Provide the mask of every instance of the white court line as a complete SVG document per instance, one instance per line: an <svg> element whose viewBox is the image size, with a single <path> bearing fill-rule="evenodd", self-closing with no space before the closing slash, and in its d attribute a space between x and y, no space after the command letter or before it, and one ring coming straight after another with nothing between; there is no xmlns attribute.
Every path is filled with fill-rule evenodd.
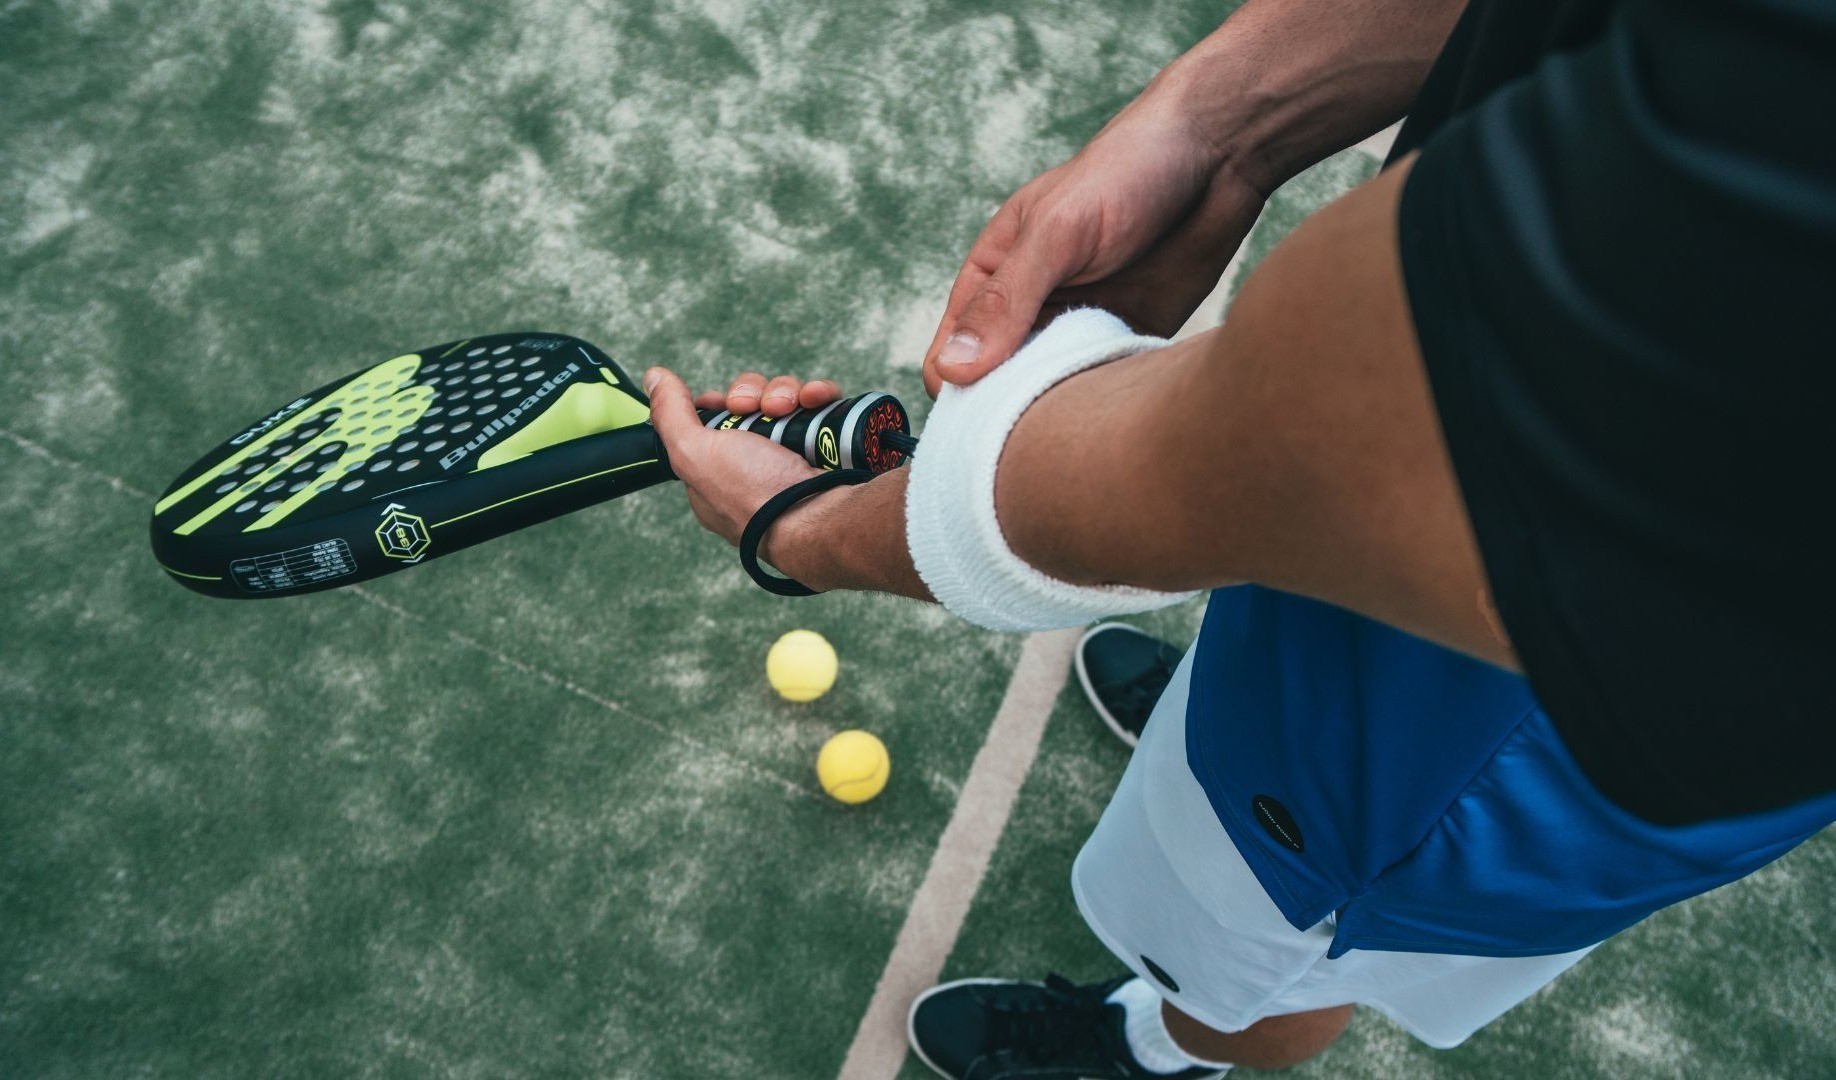
<svg viewBox="0 0 1836 1080"><path fill-rule="evenodd" d="M120 478L54 452L36 442L5 428L0 428L0 436L11 442L24 453L37 457L61 468L85 474L106 484L119 493L135 496L150 503L156 498L150 493L144 492Z"/></svg>
<svg viewBox="0 0 1836 1080"><path fill-rule="evenodd" d="M989 863L1020 788L1032 766L1047 719L1065 682L1081 628L1036 633L1027 637L1002 702L971 768L927 872L915 896L839 1073L841 1080L888 1080L899 1070L906 1055L905 1015L913 999L937 980Z"/></svg>
<svg viewBox="0 0 1836 1080"><path fill-rule="evenodd" d="M1388 156L1402 125L1402 120L1376 133L1357 144L1356 148L1363 151L1377 159L1381 163Z"/></svg>

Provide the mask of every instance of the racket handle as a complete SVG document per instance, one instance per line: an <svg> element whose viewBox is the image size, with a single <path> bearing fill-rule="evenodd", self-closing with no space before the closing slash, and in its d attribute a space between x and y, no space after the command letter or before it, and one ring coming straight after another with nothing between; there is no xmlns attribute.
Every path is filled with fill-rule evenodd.
<svg viewBox="0 0 1836 1080"><path fill-rule="evenodd" d="M761 413L737 414L724 410L700 410L705 427L721 430L740 430L764 436L801 454L810 464L822 469L865 468L879 474L900 466L915 450L917 441L910 433L908 417L900 401L885 392L872 392L814 409L799 409L776 420Z"/></svg>

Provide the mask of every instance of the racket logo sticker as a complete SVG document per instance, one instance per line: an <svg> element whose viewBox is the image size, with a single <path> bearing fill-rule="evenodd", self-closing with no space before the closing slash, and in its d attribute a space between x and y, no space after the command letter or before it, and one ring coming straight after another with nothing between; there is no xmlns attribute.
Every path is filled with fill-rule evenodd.
<svg viewBox="0 0 1836 1080"><path fill-rule="evenodd" d="M823 461L832 467L839 465L839 456L836 438L832 430L823 427L818 436L817 443L817 450Z"/></svg>
<svg viewBox="0 0 1836 1080"><path fill-rule="evenodd" d="M229 440L230 445L239 446L272 427L311 402L310 396L298 398L249 429Z"/></svg>
<svg viewBox="0 0 1836 1080"><path fill-rule="evenodd" d="M450 470L501 432L515 426L524 414L535 408L555 390L581 371L579 365L570 361L564 369L544 382L514 407L486 425L472 438L439 459L442 470Z"/></svg>
<svg viewBox="0 0 1836 1080"><path fill-rule="evenodd" d="M419 562L431 546L431 539L427 526L421 517L407 512L401 504L391 503L384 509L382 520L374 533L384 556L411 564Z"/></svg>

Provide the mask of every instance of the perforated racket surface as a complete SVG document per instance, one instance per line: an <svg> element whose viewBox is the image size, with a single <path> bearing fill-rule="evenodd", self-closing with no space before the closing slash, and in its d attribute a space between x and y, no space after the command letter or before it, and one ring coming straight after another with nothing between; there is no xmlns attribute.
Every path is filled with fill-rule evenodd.
<svg viewBox="0 0 1836 1080"><path fill-rule="evenodd" d="M179 476L156 503L150 531L155 557L172 577L198 592L231 599L294 595L368 580L672 478L642 391L603 351L575 337L543 333L509 333L452 342L396 357L288 401L223 442ZM904 409L887 394L870 394L776 421L706 414L709 425L756 428L824 467L853 463L881 471L901 464L910 446Z"/></svg>

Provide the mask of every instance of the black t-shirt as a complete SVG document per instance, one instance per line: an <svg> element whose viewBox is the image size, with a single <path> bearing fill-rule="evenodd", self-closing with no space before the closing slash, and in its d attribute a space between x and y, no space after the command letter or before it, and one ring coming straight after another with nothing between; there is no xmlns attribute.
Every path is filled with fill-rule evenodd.
<svg viewBox="0 0 1836 1080"><path fill-rule="evenodd" d="M1778 808L1836 788L1836 340L1836 3L1831 0L1473 0L1412 110L1394 156L1421 148L1400 208L1401 254L1410 303L1438 411L1498 607L1533 687L1591 782L1616 803L1655 823L1685 823Z"/></svg>

